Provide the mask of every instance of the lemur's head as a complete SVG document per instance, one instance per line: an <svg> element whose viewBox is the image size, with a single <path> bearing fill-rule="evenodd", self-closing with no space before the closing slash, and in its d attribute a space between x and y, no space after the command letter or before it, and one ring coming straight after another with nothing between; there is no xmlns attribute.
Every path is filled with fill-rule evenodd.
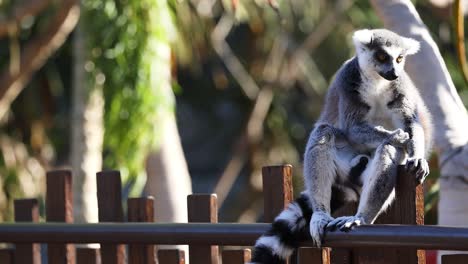
<svg viewBox="0 0 468 264"><path fill-rule="evenodd" d="M353 41L355 46L360 68L368 74L375 75L377 74L387 80L391 81L397 79L403 70L406 56L414 54L419 50L419 42L413 39L400 36L394 32L384 29L376 29L372 30L365 29L356 31L353 35Z"/></svg>

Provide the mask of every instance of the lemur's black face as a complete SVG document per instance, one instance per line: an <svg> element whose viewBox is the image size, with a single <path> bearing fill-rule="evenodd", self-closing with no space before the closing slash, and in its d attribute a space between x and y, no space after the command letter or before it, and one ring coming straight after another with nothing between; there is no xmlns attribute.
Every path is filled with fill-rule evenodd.
<svg viewBox="0 0 468 264"><path fill-rule="evenodd" d="M376 47L374 50L373 57L374 65L375 69L380 76L387 80L391 81L395 80L399 77L401 72L403 69L403 63L404 57L402 54L402 50L397 48L393 48L390 46L384 48Z"/></svg>

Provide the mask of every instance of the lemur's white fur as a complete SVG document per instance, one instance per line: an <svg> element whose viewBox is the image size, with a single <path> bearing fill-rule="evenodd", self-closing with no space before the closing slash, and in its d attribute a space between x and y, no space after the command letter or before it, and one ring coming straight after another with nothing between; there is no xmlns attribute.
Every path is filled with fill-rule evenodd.
<svg viewBox="0 0 468 264"><path fill-rule="evenodd" d="M354 44L358 51L361 47L362 49L362 45L366 45L370 43L372 39L372 34L371 30L367 29L361 29L363 30L358 30L353 33L353 40Z"/></svg>
<svg viewBox="0 0 468 264"><path fill-rule="evenodd" d="M293 253L294 249L288 247L282 244L278 237L274 236L262 236L257 240L256 245L257 246L264 246L272 249L273 252L280 257L284 259L286 259Z"/></svg>

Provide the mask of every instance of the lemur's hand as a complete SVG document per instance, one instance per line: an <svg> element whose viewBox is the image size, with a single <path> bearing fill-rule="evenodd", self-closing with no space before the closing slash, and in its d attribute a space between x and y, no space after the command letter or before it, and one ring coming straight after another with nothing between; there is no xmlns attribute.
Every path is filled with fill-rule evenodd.
<svg viewBox="0 0 468 264"><path fill-rule="evenodd" d="M395 131L391 132L391 133L387 139L391 145L398 146L407 148L408 141L410 140L409 134L401 129L396 129Z"/></svg>
<svg viewBox="0 0 468 264"><path fill-rule="evenodd" d="M366 224L366 222L364 218L356 215L357 216L345 216L339 217L329 223L328 224L326 229L332 231L338 229L342 231L346 232L352 229L356 226L363 225L361 224Z"/></svg>
<svg viewBox="0 0 468 264"><path fill-rule="evenodd" d="M429 166L427 161L423 158L409 158L407 161L405 168L406 168L407 172L412 173L410 174L415 174L417 182L420 184L422 184L429 173Z"/></svg>
<svg viewBox="0 0 468 264"><path fill-rule="evenodd" d="M312 239L317 247L321 247L322 240L324 236L325 230L325 228L329 222L330 222L335 219L332 217L327 213L318 211L313 213L312 216L310 223L310 234L312 238Z"/></svg>

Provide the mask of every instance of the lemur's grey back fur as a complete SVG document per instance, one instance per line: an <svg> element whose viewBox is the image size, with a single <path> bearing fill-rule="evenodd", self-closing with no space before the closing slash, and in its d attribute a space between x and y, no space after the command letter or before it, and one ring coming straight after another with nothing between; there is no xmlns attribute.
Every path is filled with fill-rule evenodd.
<svg viewBox="0 0 468 264"><path fill-rule="evenodd" d="M406 163L407 170L415 174L418 181L423 181L429 171L425 158L428 153L431 140L431 124L429 114L417 90L403 69L405 56L416 53L420 46L416 41L402 37L388 30L377 30L360 30L354 33L353 38L356 49L357 56L345 62L338 71L327 93L321 115L309 137L304 156L304 170L305 190L297 200L289 205L275 220L270 230L257 241L253 254L252 263L283 263L291 255L299 240L312 238L319 247L325 230L348 230L354 226L373 222L376 217L393 201L397 165ZM345 202L358 199L359 203L356 215L332 219L331 212Z"/></svg>

